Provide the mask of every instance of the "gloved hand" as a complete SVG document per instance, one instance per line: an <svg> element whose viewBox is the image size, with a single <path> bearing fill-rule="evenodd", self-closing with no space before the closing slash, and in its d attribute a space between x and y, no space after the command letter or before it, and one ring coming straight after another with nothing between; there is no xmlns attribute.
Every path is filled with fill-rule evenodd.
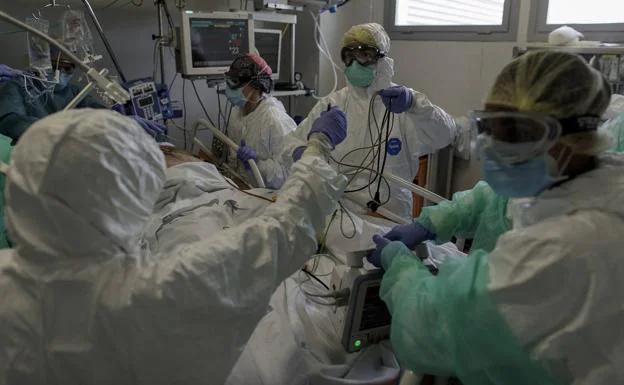
<svg viewBox="0 0 624 385"><path fill-rule="evenodd" d="M399 241L406 245L411 250L424 241L436 239L436 234L432 232L417 222L413 222L413 223L395 226L392 230L382 236L391 241Z"/></svg>
<svg viewBox="0 0 624 385"><path fill-rule="evenodd" d="M324 134L329 140L332 146L332 151L339 144L343 142L347 135L347 121L345 113L338 107L336 106L330 108L326 111L322 112L320 116L314 122L308 136L308 140L312 134L317 133Z"/></svg>
<svg viewBox="0 0 624 385"><path fill-rule="evenodd" d="M129 116L138 123L148 134L155 138L158 138L158 136L165 135L166 129L164 126L156 122L147 120L135 115L136 116Z"/></svg>
<svg viewBox="0 0 624 385"><path fill-rule="evenodd" d="M0 64L0 77L5 78L11 79L17 77L19 74L19 72L8 66L3 64Z"/></svg>
<svg viewBox="0 0 624 385"><path fill-rule="evenodd" d="M373 240L376 245L376 249L372 253L367 256L367 259L370 263L379 268L382 268L381 256L383 250L391 241L378 234L373 236Z"/></svg>
<svg viewBox="0 0 624 385"><path fill-rule="evenodd" d="M298 146L293 152L292 157L295 162L299 161L307 148L307 146Z"/></svg>
<svg viewBox="0 0 624 385"><path fill-rule="evenodd" d="M119 113L123 115L127 115L126 114L125 106L121 104L117 103L112 106L111 109L112 110Z"/></svg>
<svg viewBox="0 0 624 385"><path fill-rule="evenodd" d="M383 103L388 110L393 113L402 113L409 109L412 105L413 99L412 91L408 88L404 86L393 86L380 91L379 92Z"/></svg>
<svg viewBox="0 0 624 385"><path fill-rule="evenodd" d="M249 146L245 144L247 143L243 140L242 139L239 149L237 153L237 157L242 161L246 169L250 169L249 162L251 160L257 161L257 155L254 149Z"/></svg>

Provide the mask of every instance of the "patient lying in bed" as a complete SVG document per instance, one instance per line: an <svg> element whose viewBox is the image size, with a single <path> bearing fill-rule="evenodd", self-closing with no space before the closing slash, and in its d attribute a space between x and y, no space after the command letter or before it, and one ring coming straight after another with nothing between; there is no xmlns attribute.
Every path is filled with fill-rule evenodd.
<svg viewBox="0 0 624 385"><path fill-rule="evenodd" d="M309 300L301 290L312 291L315 283L296 273L276 289L266 315L257 327L244 350L227 383L231 385L248 384L302 385L307 384L386 384L399 377L399 368L388 345L384 343L353 354L345 353L340 342L340 333L330 320L331 306L324 306ZM233 187L233 183L221 175L214 165L183 155L168 154L167 180L156 207L146 240L151 250L171 250L205 236L205 234L235 225L256 215L275 200L276 193L270 190L258 189L242 192ZM395 224L379 218L360 217L344 212L334 217L326 237L326 245L346 251L358 251L373 247L372 235L389 229ZM326 282L335 262L321 258L315 272Z"/></svg>

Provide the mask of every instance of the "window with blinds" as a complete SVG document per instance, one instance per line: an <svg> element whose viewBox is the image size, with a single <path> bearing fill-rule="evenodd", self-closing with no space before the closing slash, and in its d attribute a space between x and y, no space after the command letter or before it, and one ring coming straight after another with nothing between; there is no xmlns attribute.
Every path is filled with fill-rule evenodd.
<svg viewBox="0 0 624 385"><path fill-rule="evenodd" d="M529 25L529 41L547 41L550 32L562 25L568 25L583 33L586 39L611 43L624 43L624 0L540 0L531 2L531 17Z"/></svg>
<svg viewBox="0 0 624 385"><path fill-rule="evenodd" d="M599 24L624 23L624 1L620 0L593 0L589 2L585 0L550 0L548 3L547 16L547 24L553 25L564 24Z"/></svg>
<svg viewBox="0 0 624 385"><path fill-rule="evenodd" d="M396 0L395 17L395 26L500 26L504 24L505 8L505 0Z"/></svg>

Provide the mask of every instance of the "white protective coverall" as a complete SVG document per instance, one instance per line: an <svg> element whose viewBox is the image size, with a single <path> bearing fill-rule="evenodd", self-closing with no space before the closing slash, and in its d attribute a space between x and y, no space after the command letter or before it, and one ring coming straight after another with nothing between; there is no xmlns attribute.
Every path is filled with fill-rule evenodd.
<svg viewBox="0 0 624 385"><path fill-rule="evenodd" d="M356 87L348 83L346 87L335 92L318 102L305 119L287 139L282 161L293 163L292 153L299 146L304 146L313 123L323 111L327 110L328 104L341 107L347 115L349 131L346 140L337 146L332 155L333 159L352 165L360 165L369 152L372 143L369 132L369 108L370 100L379 91L395 85L392 81L394 74L394 61L387 56L377 61L376 78L368 88ZM394 144L393 150L389 151L385 170L410 182L417 176L420 156L432 153L453 144L462 130L454 118L435 105L422 93L413 90L413 103L408 111L396 115L389 142ZM394 183L390 183L391 201L382 207L410 220L413 216L412 210L413 202L412 193ZM385 31L375 28L375 24L368 24L370 31L375 37L379 49L389 52L390 48L390 39ZM370 173L364 171L348 185L347 191L369 185ZM385 108L381 100L378 96L373 107L380 127ZM347 195L347 197L355 195L365 202L372 200L367 188L362 191ZM381 183L381 202L388 197L388 190L385 183ZM371 119L371 125L374 139L377 140L377 128ZM352 167L335 166L342 172L354 170ZM357 211L366 211L359 204ZM352 151L365 146L369 149ZM370 188L375 192L377 183ZM351 209L357 209L350 204ZM369 155L367 162L371 160ZM371 166L376 169L376 165Z"/></svg>
<svg viewBox="0 0 624 385"><path fill-rule="evenodd" d="M7 205L8 227L17 249L3 251L0 261L0 384L223 384L258 321L265 315L269 299L279 283L297 270L316 249L316 233L320 232L345 183L324 160L307 152L293 170L276 203L246 223L222 231L206 233L202 240L177 246L166 253L151 256L142 240L165 180L164 159L155 142L134 122L111 111L75 110L48 116L31 127L15 148L7 181Z"/></svg>
<svg viewBox="0 0 624 385"><path fill-rule="evenodd" d="M624 249L624 196L624 158L623 154L607 153L599 157L600 167L543 193L513 218L514 230L502 236L490 258L490 279L489 288L505 319L523 346L530 348L532 357L541 362L558 378L571 378L574 385L594 385L622 383L624 378L620 363L624 360L624 340L620 331L624 313L621 304L624 299L624 264L621 256Z"/></svg>
<svg viewBox="0 0 624 385"><path fill-rule="evenodd" d="M227 135L238 145L243 139L246 144L255 150L258 158L256 162L267 188L279 189L285 181L288 174L287 167L278 160L283 149L285 137L296 129L296 123L287 113L282 103L271 95L265 95L263 99L254 111L244 116L241 108L234 106L229 124ZM229 164L236 171L252 186L257 185L252 173L244 168L242 162L238 160L236 152L231 150L229 157Z"/></svg>

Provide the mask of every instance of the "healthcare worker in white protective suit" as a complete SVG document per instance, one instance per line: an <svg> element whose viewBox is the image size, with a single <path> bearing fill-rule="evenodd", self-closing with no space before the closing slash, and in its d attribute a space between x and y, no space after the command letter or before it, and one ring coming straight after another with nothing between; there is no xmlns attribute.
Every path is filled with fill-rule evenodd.
<svg viewBox="0 0 624 385"><path fill-rule="evenodd" d="M464 385L510 385L541 384L603 385L624 383L624 336L622 332L624 292L624 155L606 151L612 144L610 133L597 128L610 100L610 89L605 79L579 56L570 53L539 51L522 56L506 66L498 76L482 111L474 116L479 133L476 149L482 157L482 176L497 194L510 198L513 228L500 236L493 251L473 250L467 258L449 260L441 266L437 276L432 276L406 246L414 232L400 231L391 239L376 236L378 263L386 270L380 292L392 315L391 339L397 356L404 366L418 373L458 376Z"/></svg>
<svg viewBox="0 0 624 385"><path fill-rule="evenodd" d="M207 233L200 241L183 244L162 254L151 255L142 239L165 180L164 158L155 141L135 122L114 112L86 109L55 114L34 124L15 147L7 180L7 211L9 232L17 247L0 254L0 384L223 384L255 325L265 315L270 297L279 283L298 269L317 248L316 234L320 232L347 182L324 161L332 147L327 132L346 129L346 118L338 108L324 114L313 128L308 150L293 170L276 203L257 216L237 226L219 232Z"/></svg>
<svg viewBox="0 0 624 385"><path fill-rule="evenodd" d="M234 106L227 131L227 135L236 143L240 143L240 149L229 156L230 166L235 170L252 186L256 185L254 176L249 170L249 161L253 159L257 164L267 188L280 189L287 176L287 169L278 159L283 149L284 139L287 135L295 130L296 124L288 114L280 101L268 94L272 91L273 82L271 77L272 70L265 60L255 53L241 55L235 59L226 75L226 95L228 99Z"/></svg>
<svg viewBox="0 0 624 385"><path fill-rule="evenodd" d="M394 61L389 57L390 39L381 25L374 23L353 26L343 37L341 56L348 85L318 102L294 133L287 138L287 144L282 158L284 162L296 160L304 150L306 137L313 122L329 106L340 106L346 113L350 129L348 137L332 154L333 164L344 163L338 169L342 172L355 170L360 166L378 170L377 155L382 162L386 152L385 171L411 182L417 174L420 156L435 152L454 143L460 131L459 125L452 116L430 102L423 93L392 83L394 72ZM388 186L383 180L380 184L379 204L389 200L383 207L407 219L412 219L412 193L392 182ZM379 183L370 184L373 177L369 171L361 171L350 183L346 192L353 192L352 198L357 198L365 204L375 198ZM389 135L382 133L381 153L374 144L380 144L378 128L369 112L371 98L375 98L374 111L378 125L382 127L382 118L386 109L396 114ZM357 210L365 211L362 205L358 205Z"/></svg>

